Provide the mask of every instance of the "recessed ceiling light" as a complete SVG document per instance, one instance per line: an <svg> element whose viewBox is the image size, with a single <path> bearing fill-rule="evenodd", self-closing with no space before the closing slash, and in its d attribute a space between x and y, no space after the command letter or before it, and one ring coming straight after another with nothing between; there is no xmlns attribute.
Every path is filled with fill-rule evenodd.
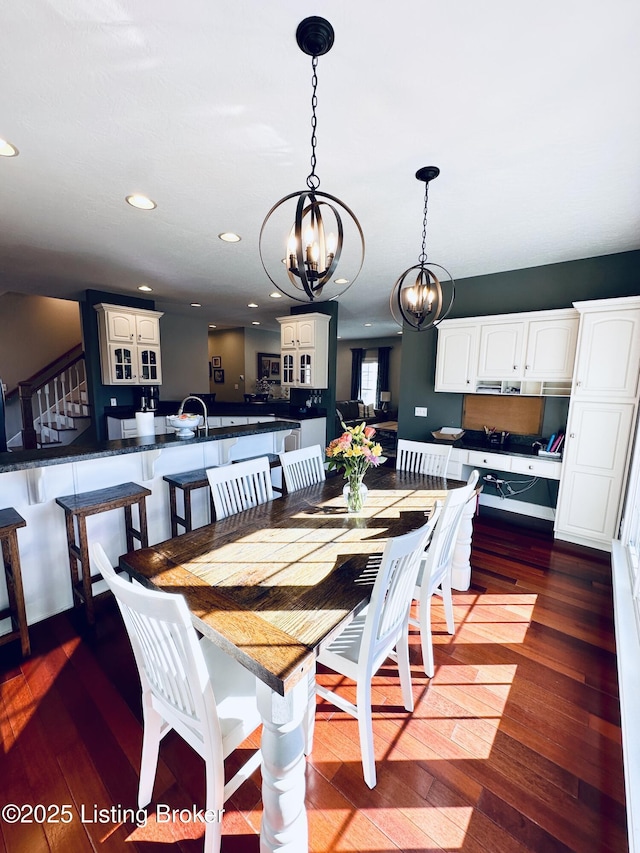
<svg viewBox="0 0 640 853"><path fill-rule="evenodd" d="M189 304L191 305L189 306L194 307L202 307L201 303L197 302L193 302Z"/></svg>
<svg viewBox="0 0 640 853"><path fill-rule="evenodd" d="M231 243L235 243L241 241L241 237L235 233L231 232L223 232L218 235L219 239L223 240L223 241Z"/></svg>
<svg viewBox="0 0 640 853"><path fill-rule="evenodd" d="M11 157L18 156L19 152L17 148L7 141L3 139L0 139L0 156Z"/></svg>
<svg viewBox="0 0 640 853"><path fill-rule="evenodd" d="M258 308L258 306L256 303L252 302L251 302L247 304L247 307L254 308Z"/></svg>
<svg viewBox="0 0 640 853"><path fill-rule="evenodd" d="M214 329L218 327L214 324L209 324L209 328Z"/></svg>
<svg viewBox="0 0 640 853"><path fill-rule="evenodd" d="M157 205L152 199L140 194L127 195L125 199L128 204L138 209L147 210L155 209Z"/></svg>
<svg viewBox="0 0 640 853"><path fill-rule="evenodd" d="M366 327L371 327L372 325L372 323L364 323L363 325Z"/></svg>
<svg viewBox="0 0 640 853"><path fill-rule="evenodd" d="M145 284L138 286L138 290L145 292L152 292L152 288L149 286Z"/></svg>
<svg viewBox="0 0 640 853"><path fill-rule="evenodd" d="M340 279L335 279L335 283L341 285L349 283L349 280L344 278L338 278Z"/></svg>
<svg viewBox="0 0 640 853"><path fill-rule="evenodd" d="M270 297L276 299L282 298L282 294L280 292L274 291L269 294Z"/></svg>
<svg viewBox="0 0 640 853"><path fill-rule="evenodd" d="M260 321L252 321L252 325L259 325L261 324Z"/></svg>

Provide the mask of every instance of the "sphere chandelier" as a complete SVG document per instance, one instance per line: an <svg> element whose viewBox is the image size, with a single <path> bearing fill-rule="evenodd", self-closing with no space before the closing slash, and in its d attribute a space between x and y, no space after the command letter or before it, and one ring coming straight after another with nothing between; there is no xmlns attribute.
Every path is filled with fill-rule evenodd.
<svg viewBox="0 0 640 853"><path fill-rule="evenodd" d="M437 177L440 172L439 167L429 166L418 170L415 177L419 180L425 182L425 194L423 220L422 247L418 263L404 271L394 284L390 299L390 308L395 321L401 326L406 325L413 330L418 331L426 330L438 325L449 313L453 304L455 293L455 281L449 272L442 265L427 261L426 246L426 235L429 182Z"/></svg>
<svg viewBox="0 0 640 853"><path fill-rule="evenodd" d="M285 295L302 302L316 302L339 298L353 283L362 268L365 248L363 232L356 216L347 205L335 196L319 191L320 179L316 173L317 83L318 57L327 53L333 45L334 32L330 23L322 18L314 16L301 21L296 32L296 41L301 50L312 57L311 171L306 179L307 189L289 194L275 203L265 218L260 231L259 248L263 268L274 285Z"/></svg>

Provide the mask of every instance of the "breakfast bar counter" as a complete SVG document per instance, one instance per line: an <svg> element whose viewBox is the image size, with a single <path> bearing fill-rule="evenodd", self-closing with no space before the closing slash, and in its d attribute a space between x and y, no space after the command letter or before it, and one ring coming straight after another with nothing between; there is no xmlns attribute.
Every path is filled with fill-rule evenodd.
<svg viewBox="0 0 640 853"><path fill-rule="evenodd" d="M32 624L72 606L67 532L64 511L55 500L134 483L150 492L145 501L149 545L168 539L171 535L169 488L163 477L225 464L242 459L277 453L284 449L285 438L300 425L296 422L280 420L214 428L191 438L179 438L175 435L149 436L48 449L0 453L0 509L10 507L16 510L27 524L17 532L28 624ZM100 540L114 565L126 548L127 535L125 514L115 508L86 518L88 540ZM207 489L201 489L192 493L191 514L195 528L211 521ZM0 592L0 610L6 603L6 592Z"/></svg>

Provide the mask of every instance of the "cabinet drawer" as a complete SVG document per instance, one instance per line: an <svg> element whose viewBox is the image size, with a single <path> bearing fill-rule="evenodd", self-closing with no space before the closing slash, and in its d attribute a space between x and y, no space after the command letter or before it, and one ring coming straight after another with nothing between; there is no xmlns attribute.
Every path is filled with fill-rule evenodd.
<svg viewBox="0 0 640 853"><path fill-rule="evenodd" d="M511 467L512 457L504 455L488 452L470 450L468 453L468 464L474 467L485 468L493 468L502 471L512 471Z"/></svg>
<svg viewBox="0 0 640 853"><path fill-rule="evenodd" d="M238 417L232 416L221 416L221 427L236 425L246 425L248 422L248 418L239 416Z"/></svg>
<svg viewBox="0 0 640 853"><path fill-rule="evenodd" d="M561 463L553 460L548 460L536 458L516 457L511 457L511 471L517 473L546 478L547 479L560 479L561 469Z"/></svg>

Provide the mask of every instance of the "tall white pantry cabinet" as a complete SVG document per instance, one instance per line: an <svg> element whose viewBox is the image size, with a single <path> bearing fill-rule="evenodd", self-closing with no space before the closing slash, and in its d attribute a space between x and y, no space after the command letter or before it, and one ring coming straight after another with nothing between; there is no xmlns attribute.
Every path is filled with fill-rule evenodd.
<svg viewBox="0 0 640 853"><path fill-rule="evenodd" d="M569 411L554 533L557 538L609 551L613 539L617 536L630 459L633 435L637 423L640 376L640 296L573 303L580 315L578 343Z"/></svg>

